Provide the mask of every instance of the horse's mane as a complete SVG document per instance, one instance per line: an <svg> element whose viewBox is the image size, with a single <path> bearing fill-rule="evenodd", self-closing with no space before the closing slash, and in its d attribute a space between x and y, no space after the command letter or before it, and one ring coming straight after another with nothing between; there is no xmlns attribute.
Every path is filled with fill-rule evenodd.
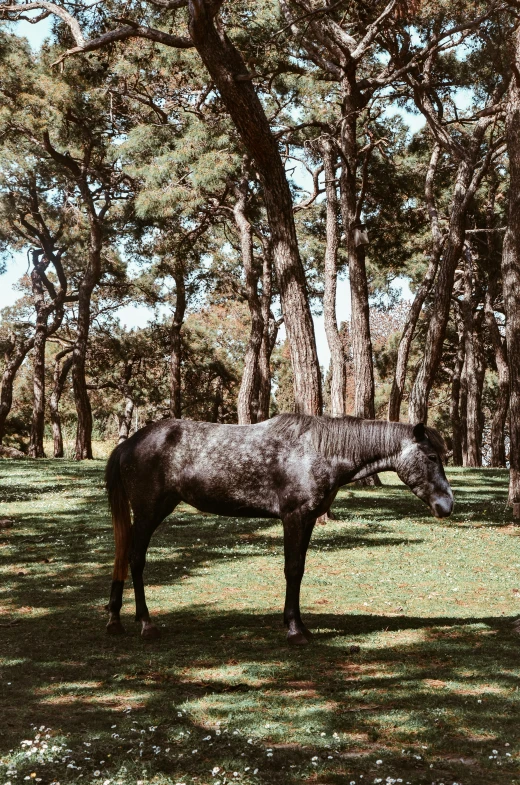
<svg viewBox="0 0 520 785"><path fill-rule="evenodd" d="M284 437L297 439L308 432L314 447L324 457L352 454L358 455L373 447L375 441L388 456L398 450L406 438L413 440L413 425L379 420L367 420L348 416L342 417L316 416L286 413L273 418L271 427L274 432ZM443 436L434 428L425 425L425 435L435 452L443 459L447 450Z"/></svg>

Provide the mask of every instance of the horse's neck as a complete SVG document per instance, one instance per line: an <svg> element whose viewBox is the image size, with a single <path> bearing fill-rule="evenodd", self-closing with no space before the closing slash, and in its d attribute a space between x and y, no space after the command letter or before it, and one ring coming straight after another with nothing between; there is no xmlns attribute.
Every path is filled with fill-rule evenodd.
<svg viewBox="0 0 520 785"><path fill-rule="evenodd" d="M347 422L344 427L352 429L348 437L347 442L350 446L349 454L343 455L341 459L353 474L351 481L362 479L382 471L394 469L397 456L402 448L400 434L396 433L397 438L388 438L388 429L390 425L383 422L375 424L369 421L365 422L361 421L352 427Z"/></svg>

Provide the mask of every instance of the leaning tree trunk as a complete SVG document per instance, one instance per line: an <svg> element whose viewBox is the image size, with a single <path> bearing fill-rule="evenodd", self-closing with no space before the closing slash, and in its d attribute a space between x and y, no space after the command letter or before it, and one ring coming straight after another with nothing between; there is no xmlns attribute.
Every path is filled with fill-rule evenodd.
<svg viewBox="0 0 520 785"><path fill-rule="evenodd" d="M337 258L339 238L338 227L338 203L336 185L336 168L333 144L329 138L325 138L321 141L320 148L324 165L326 200L326 243L324 273L324 297L323 301L325 330L331 357L331 415L338 418L345 414L346 365L342 342L338 329L336 311L337 279Z"/></svg>
<svg viewBox="0 0 520 785"><path fill-rule="evenodd" d="M508 222L504 240L502 263L503 297L506 317L506 339L510 381L510 469L509 504L520 504L520 26L515 33L515 50L512 76L509 88L505 124L510 176Z"/></svg>
<svg viewBox="0 0 520 785"><path fill-rule="evenodd" d="M29 448L28 455L34 458L41 458L45 457L43 442L45 419L45 356L49 310L46 304L43 283L36 265L31 274L32 288L36 312L35 333L33 351L33 401Z"/></svg>
<svg viewBox="0 0 520 785"><path fill-rule="evenodd" d="M182 415L181 380L182 356L182 338L181 333L187 304L183 262L177 260L174 270L174 277L176 288L176 302L174 316L170 330L170 417L176 419L180 419Z"/></svg>
<svg viewBox="0 0 520 785"><path fill-rule="evenodd" d="M388 406L388 420L398 422L400 418L400 412L405 386L409 355L412 342L417 324L424 302L430 291L436 274L442 249L442 236L439 226L437 210L434 197L434 180L441 149L439 144L434 145L425 182L425 199L430 217L432 232L433 246L427 270L410 307L399 344L395 371Z"/></svg>
<svg viewBox="0 0 520 785"><path fill-rule="evenodd" d="M322 405L320 372L316 348L313 324L307 294L304 270L299 254L293 212L292 199L279 149L242 57L224 32L217 32L213 18L211 4L206 0L188 0L190 36L216 87L259 174L264 190L263 194L271 234L272 250L289 344L294 378L295 405L298 412L316 415L321 412Z"/></svg>
<svg viewBox="0 0 520 785"><path fill-rule="evenodd" d="M464 241L466 210L465 197L472 178L473 168L465 158L459 165L452 203L449 232L439 266L434 294L430 321L426 337L423 359L418 370L410 398L409 413L409 422L427 422L429 394L440 362L449 313L456 266L460 258Z"/></svg>
<svg viewBox="0 0 520 785"><path fill-rule="evenodd" d="M253 249L252 228L245 212L247 200L247 179L243 178L235 190L237 199L233 210L236 224L239 232L242 260L245 273L245 286L251 321L250 334L244 360L244 367L238 397L237 406L238 424L249 424L253 422L252 409L258 370L258 360L263 337L263 322L262 307L258 292L258 275L255 271Z"/></svg>
<svg viewBox="0 0 520 785"><path fill-rule="evenodd" d="M53 435L53 452L54 458L64 458L64 452L61 419L59 412L59 405L66 379L72 366L73 361L73 357L69 356L61 366L60 363L64 356L70 353L72 349L67 348L57 354L55 358L54 375L54 384L52 393L50 397L49 404L50 415Z"/></svg>

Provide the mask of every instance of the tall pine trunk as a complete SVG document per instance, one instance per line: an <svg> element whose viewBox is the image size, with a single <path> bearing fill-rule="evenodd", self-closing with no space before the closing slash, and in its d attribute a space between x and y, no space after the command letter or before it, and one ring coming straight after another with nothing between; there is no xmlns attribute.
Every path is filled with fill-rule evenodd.
<svg viewBox="0 0 520 785"><path fill-rule="evenodd" d="M182 415L181 373L182 365L182 339L181 332L184 320L187 302L186 297L186 291L183 264L177 259L174 270L174 277L176 288L176 302L174 314L170 330L170 416L175 419L180 419Z"/></svg>
<svg viewBox="0 0 520 785"><path fill-rule="evenodd" d="M28 353L34 345L34 335L31 338L18 344L13 340L10 350L5 355L4 368L0 388L0 444L2 444L6 429L6 422L12 407L14 381L17 373Z"/></svg>
<svg viewBox="0 0 520 785"><path fill-rule="evenodd" d="M388 408L388 420L399 422L401 406L404 393L409 355L412 342L424 302L430 291L434 281L437 270L442 249L442 236L439 226L437 210L434 197L434 180L441 149L439 144L435 144L433 149L425 182L425 199L430 217L432 233L433 246L427 270L410 307L399 344L395 371L390 394Z"/></svg>
<svg viewBox="0 0 520 785"><path fill-rule="evenodd" d="M235 189L236 201L233 211L239 234L242 259L245 275L245 288L251 321L250 334L244 360L244 365L237 403L238 424L250 424L256 420L256 412L253 414L253 402L258 372L258 362L263 336L263 322L262 307L258 292L258 275L255 269L253 251L252 227L246 215L247 193L247 179L245 176Z"/></svg>
<svg viewBox="0 0 520 785"><path fill-rule="evenodd" d="M101 265L102 233L100 223L85 184L84 188L85 200L89 206L90 234L89 263L79 286L78 299L77 333L73 351L72 381L77 415L77 425L75 451L74 460L92 459L92 435L93 423L91 406L87 388L86 375L86 363L91 317L91 300L94 289L99 282L101 275Z"/></svg>
<svg viewBox="0 0 520 785"><path fill-rule="evenodd" d="M49 401L49 406L53 437L53 452L54 458L64 458L64 452L61 419L59 411L59 405L66 379L72 366L73 360L72 356L68 357L62 365L61 360L68 354L72 351L68 348L56 354L54 368L53 389Z"/></svg>
<svg viewBox="0 0 520 785"><path fill-rule="evenodd" d="M497 397L492 418L490 440L491 452L490 463L491 467L506 467L505 430L509 406L509 370L505 346L497 324L493 308L491 295L488 287L486 295L485 311L486 323L494 352L498 378Z"/></svg>
<svg viewBox="0 0 520 785"><path fill-rule="evenodd" d="M481 329L475 313L473 298L473 264L470 250L466 248L463 256L464 274L464 295L461 305L464 324L466 368L467 409L466 414L466 446L463 465L469 467L479 467L482 463L482 423L481 419L482 405L482 392L484 369L481 342Z"/></svg>
<svg viewBox="0 0 520 785"><path fill-rule="evenodd" d="M464 323L462 318L458 318L458 337L457 352L455 358L451 381L450 417L452 430L452 461L454 466L462 466L463 462L462 429L463 427L461 417L461 392L462 374L465 357L465 340Z"/></svg>
<svg viewBox="0 0 520 785"><path fill-rule="evenodd" d="M213 81L258 172L263 186L263 195L271 234L272 250L291 355L294 380L295 405L298 412L315 415L321 412L322 405L320 372L316 348L313 324L307 294L304 270L299 254L293 212L292 199L279 149L242 57L224 32L217 32L212 15L212 9L207 0L189 0L189 27L192 40Z"/></svg>
<svg viewBox="0 0 520 785"><path fill-rule="evenodd" d="M31 458L45 458L43 443L45 418L45 356L47 332L47 324L49 313L45 300L44 289L41 277L39 273L37 261L31 273L32 289L36 312L35 333L33 351L33 401L29 448L28 453Z"/></svg>
<svg viewBox="0 0 520 785"><path fill-rule="evenodd" d="M520 26L515 33L515 52L506 110L506 120L505 124L510 176L508 222L503 245L502 264L503 296L506 318L506 334L507 354L510 378L510 469L509 504L520 503Z"/></svg>
<svg viewBox="0 0 520 785"><path fill-rule="evenodd" d="M364 245L356 245L357 230L360 219L361 202L357 201L357 170L358 166L357 121L358 107L350 81L346 78L342 81L343 95L343 117L341 143L343 163L340 179L340 189L341 211L344 233L346 238L351 296L351 321L352 353L355 389L354 416L373 419L375 415L374 402L374 382L372 348L369 317L368 286L366 270Z"/></svg>
<svg viewBox="0 0 520 785"><path fill-rule="evenodd" d="M409 415L409 422L426 422L428 414L428 398L440 361L449 315L455 270L461 255L465 234L466 205L465 197L472 178L473 168L466 159L463 159L458 168L451 209L449 231L438 270L429 325L426 338L423 358L415 380L410 398Z"/></svg>
<svg viewBox="0 0 520 785"><path fill-rule="evenodd" d="M338 223L338 203L336 185L336 168L334 148L330 139L325 137L321 140L320 148L324 166L326 199L326 244L324 270L324 297L323 301L324 317L324 325L331 358L331 414L335 417L344 416L345 410L346 365L342 343L338 328L336 312L337 280L337 257L339 240Z"/></svg>
<svg viewBox="0 0 520 785"><path fill-rule="evenodd" d="M265 242L263 252L262 283L261 310L262 314L262 340L258 358L257 373L257 384L258 388L257 397L258 402L255 421L260 422L269 418L271 393L271 378L270 359L276 340L277 328L270 324L275 321L271 316L272 282L272 268L270 242ZM271 335L274 331L274 339Z"/></svg>

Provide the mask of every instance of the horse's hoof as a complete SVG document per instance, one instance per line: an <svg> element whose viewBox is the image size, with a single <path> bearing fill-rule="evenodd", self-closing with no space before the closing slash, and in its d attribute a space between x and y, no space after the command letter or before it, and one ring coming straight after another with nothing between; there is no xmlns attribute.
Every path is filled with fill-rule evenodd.
<svg viewBox="0 0 520 785"><path fill-rule="evenodd" d="M289 645L294 646L303 646L308 645L309 641L302 631L289 631L287 634L287 640Z"/></svg>
<svg viewBox="0 0 520 785"><path fill-rule="evenodd" d="M110 620L106 626L106 630L107 634L114 635L120 635L125 634L125 630L122 624L119 620Z"/></svg>
<svg viewBox="0 0 520 785"><path fill-rule="evenodd" d="M149 622L143 622L143 624L141 632L141 636L143 639L150 640L158 639L160 636L160 631L153 623Z"/></svg>

